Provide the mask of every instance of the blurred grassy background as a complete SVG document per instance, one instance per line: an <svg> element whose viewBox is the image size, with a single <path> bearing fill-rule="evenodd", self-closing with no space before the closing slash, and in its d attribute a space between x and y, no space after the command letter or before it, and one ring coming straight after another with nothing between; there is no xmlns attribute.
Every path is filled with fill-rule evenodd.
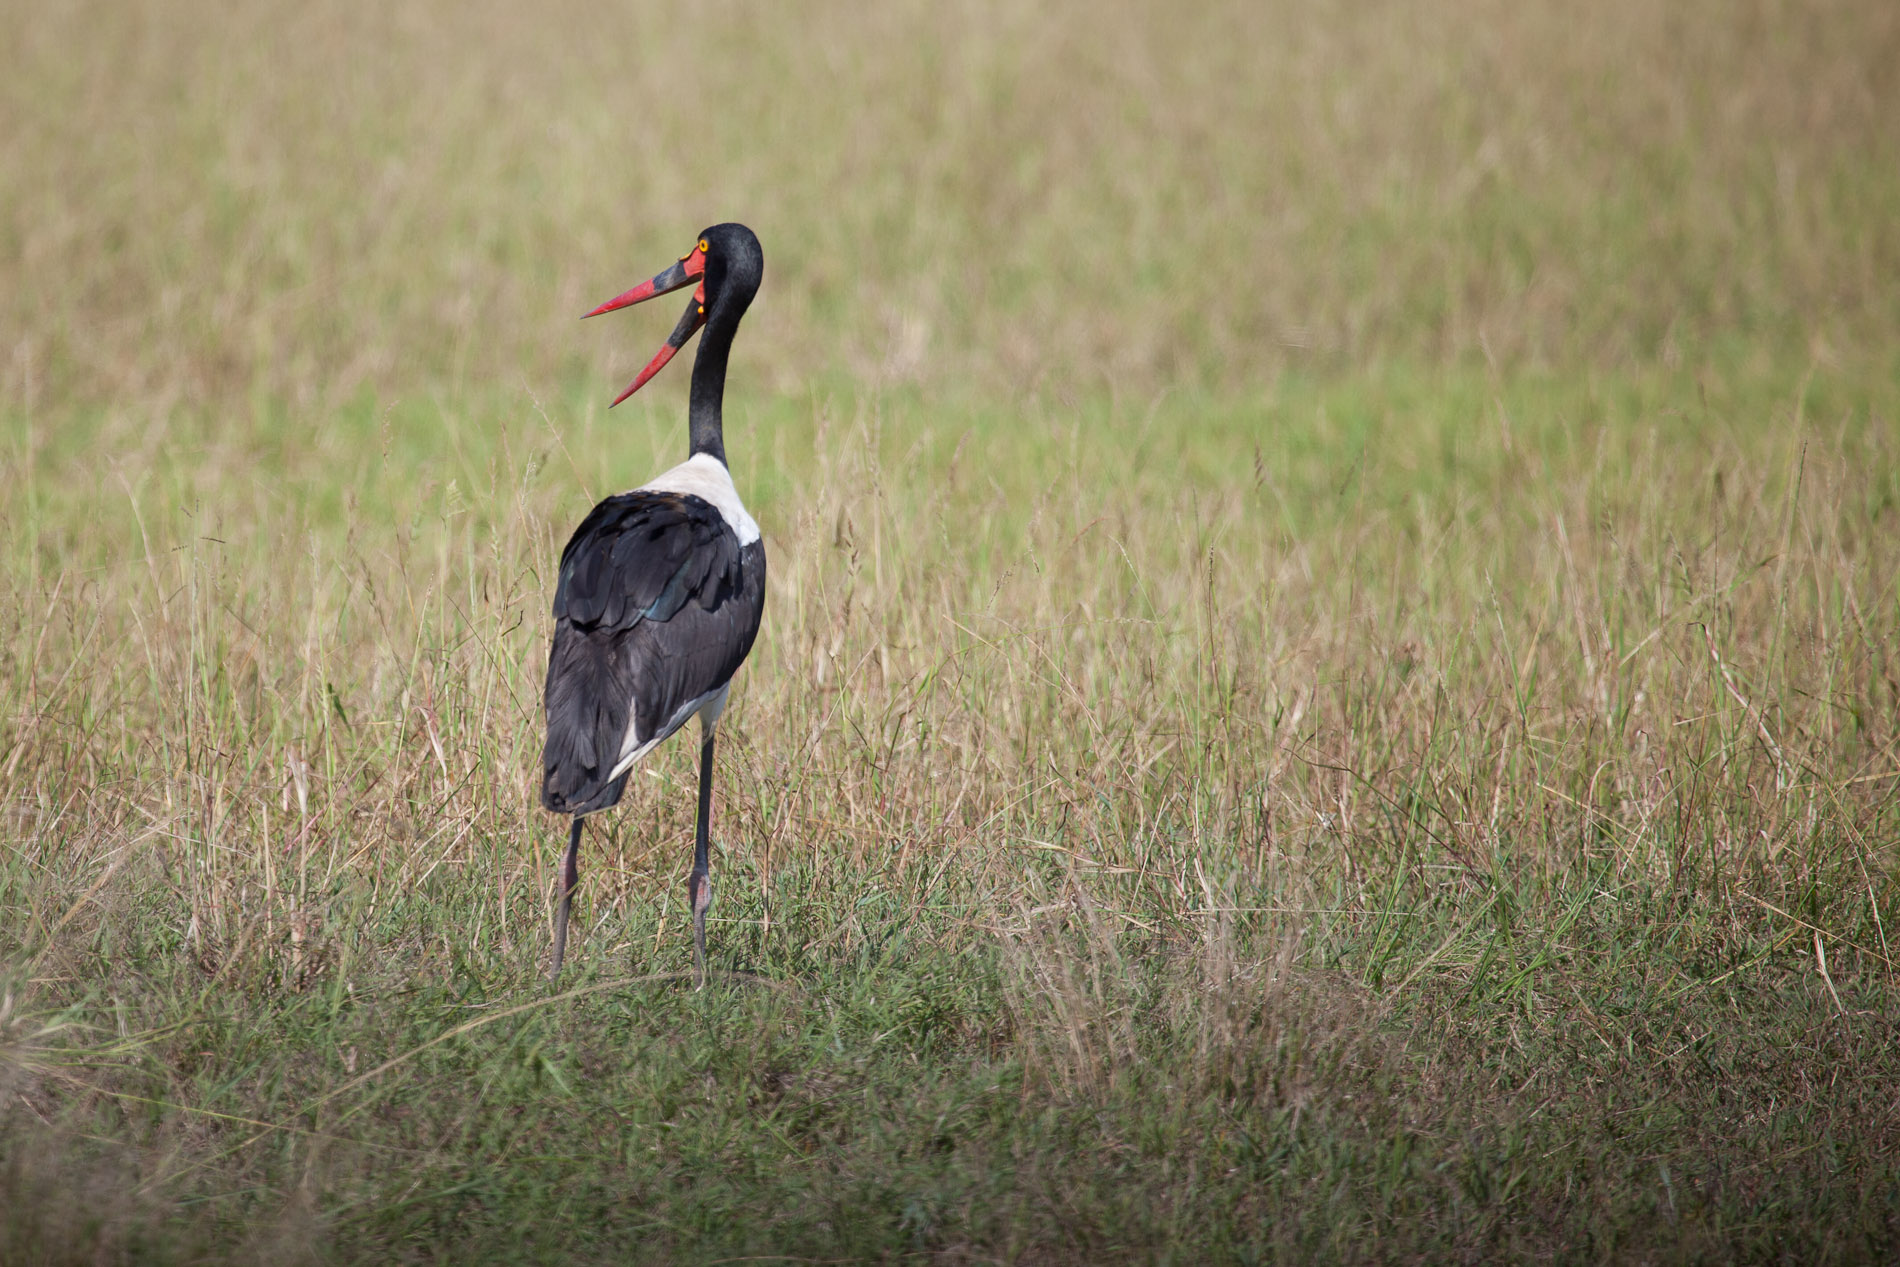
<svg viewBox="0 0 1900 1267"><path fill-rule="evenodd" d="M1899 710L1900 10L1880 4L1215 4L1188 11L1001 1L971 5L607 7L124 4L12 10L0 72L0 1261L941 1257L989 1261L1883 1257L1900 1239L1894 961ZM674 370L610 417L603 407L669 329L673 311L574 321L729 218L760 232L768 280L735 352L727 447L773 557L767 625L722 731L713 948L734 982L697 995L679 988L692 754L665 750L588 837L570 995L539 986L559 829L534 804L549 563L592 499L678 459L687 375Z"/></svg>
<svg viewBox="0 0 1900 1267"><path fill-rule="evenodd" d="M682 250L702 224L737 218L758 227L770 251L771 298L748 323L749 381L796 393L818 372L1007 393L1042 384L1147 397L1160 387L1257 383L1286 368L1355 368L1380 359L1603 367L1702 355L1733 342L1782 354L1885 355L1900 316L1900 141L1895 132L1900 16L1877 3L1606 4L1581 14L1515 3L1147 6L995 3L778 6L714 3L677 11L636 6L70 5L19 15L4 63L7 396L16 406L108 405L148 417L285 402L312 423L343 401L598 379L611 352L629 360L624 324L574 329L570 318Z"/></svg>

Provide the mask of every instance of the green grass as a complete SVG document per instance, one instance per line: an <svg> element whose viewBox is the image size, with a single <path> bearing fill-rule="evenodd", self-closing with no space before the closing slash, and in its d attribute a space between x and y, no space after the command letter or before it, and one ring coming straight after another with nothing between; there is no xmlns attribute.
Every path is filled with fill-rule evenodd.
<svg viewBox="0 0 1900 1267"><path fill-rule="evenodd" d="M77 8L27 23L3 54L0 364L0 1262L405 1261L1885 1261L1900 1242L1899 1001L1889 927L1900 892L1900 436L1895 19L1882 7L1566 11L1465 1L1443 22L1394 5L1153 15L1136 6L772 10L721 4L664 19L492 10ZM769 276L736 351L727 445L772 557L766 626L720 732L711 987L693 991L685 907L694 754L665 748L587 835L568 975L544 982L561 826L535 802L548 569L589 504L681 455L684 374L604 412L674 314L572 322L729 215L759 229Z"/></svg>
<svg viewBox="0 0 1900 1267"><path fill-rule="evenodd" d="M7 1119L15 1254L553 1257L1224 1257L1875 1255L1894 1235L1891 882L1893 697L1877 635L1894 620L1890 538L1861 535L1893 513L1896 465L1878 394L1820 374L1710 397L1684 374L1564 381L1398 373L1339 384L1290 380L1254 399L947 418L918 399L738 403L732 448L776 555L771 623L737 701L722 756L714 988L692 993L680 881L690 835L690 754L668 753L589 842L570 994L541 984L558 829L533 810L540 573L558 546L556 507L583 508L539 415L478 430L447 417L380 420L367 411L279 444L277 508L246 536L207 509L217 445L160 464L116 506L74 496L91 444L41 452L13 566L76 589L18 622L15 694L59 726L21 735L6 900L14 940ZM88 560L45 539L84 521L84 541L132 552Z"/></svg>

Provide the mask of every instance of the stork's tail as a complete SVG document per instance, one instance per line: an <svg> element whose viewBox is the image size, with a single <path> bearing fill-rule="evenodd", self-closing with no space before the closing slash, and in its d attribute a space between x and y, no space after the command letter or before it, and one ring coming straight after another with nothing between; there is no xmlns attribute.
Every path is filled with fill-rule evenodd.
<svg viewBox="0 0 1900 1267"><path fill-rule="evenodd" d="M546 690L547 735L543 757L542 805L553 813L582 815L609 808L619 801L628 775L611 776L628 729L632 696L611 631L580 631L564 619L558 623L550 653Z"/></svg>

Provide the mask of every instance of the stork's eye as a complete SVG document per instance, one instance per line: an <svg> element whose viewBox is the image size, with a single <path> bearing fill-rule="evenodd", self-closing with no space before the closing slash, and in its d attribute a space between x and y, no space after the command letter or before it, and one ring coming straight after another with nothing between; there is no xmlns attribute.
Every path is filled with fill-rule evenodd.
<svg viewBox="0 0 1900 1267"><path fill-rule="evenodd" d="M698 250L702 253L709 253L709 245L706 239L701 238L698 243Z"/></svg>

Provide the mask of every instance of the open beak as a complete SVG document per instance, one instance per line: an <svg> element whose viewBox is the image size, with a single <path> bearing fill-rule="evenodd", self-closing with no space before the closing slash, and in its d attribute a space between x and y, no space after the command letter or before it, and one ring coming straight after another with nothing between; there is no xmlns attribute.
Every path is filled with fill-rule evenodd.
<svg viewBox="0 0 1900 1267"><path fill-rule="evenodd" d="M585 314L583 319L642 302L648 299L680 289L699 278L699 283L683 316L665 343L631 384L611 403L610 408L624 401L652 378L705 323L705 296L704 277L706 254L703 241L678 262L659 274Z"/></svg>

